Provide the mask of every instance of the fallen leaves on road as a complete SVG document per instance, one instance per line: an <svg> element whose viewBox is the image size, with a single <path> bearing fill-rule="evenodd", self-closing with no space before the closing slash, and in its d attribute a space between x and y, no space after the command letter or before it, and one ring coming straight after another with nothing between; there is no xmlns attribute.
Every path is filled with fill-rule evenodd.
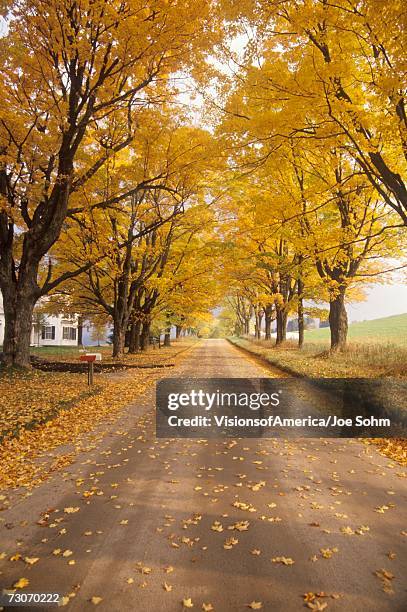
<svg viewBox="0 0 407 612"><path fill-rule="evenodd" d="M296 562L291 558L289 557L280 556L272 558L272 562L275 563L280 563L287 566L292 565Z"/></svg>
<svg viewBox="0 0 407 612"><path fill-rule="evenodd" d="M404 466L407 466L407 439L401 438L394 438L390 439L384 438L377 439L367 439L363 441L367 444L370 443L378 447L379 452L383 455L395 461Z"/></svg>
<svg viewBox="0 0 407 612"><path fill-rule="evenodd" d="M192 608L194 605L191 599L192 598L185 598L187 599L183 599L182 604L185 608Z"/></svg>
<svg viewBox="0 0 407 612"><path fill-rule="evenodd" d="M29 580L23 577L24 578L21 578L12 585L14 586L12 587L21 589L24 588L29 585Z"/></svg>
<svg viewBox="0 0 407 612"><path fill-rule="evenodd" d="M326 602L322 602L322 604L319 600L315 600L315 601L307 603L307 607L312 610L316 612L320 612L326 609L327 608L327 604Z"/></svg>
<svg viewBox="0 0 407 612"><path fill-rule="evenodd" d="M333 548L325 548L327 549L321 548L320 551L322 557L328 559L332 557L334 553L336 553L340 550L336 547L331 547Z"/></svg>
<svg viewBox="0 0 407 612"><path fill-rule="evenodd" d="M29 558L31 557L25 557L24 560L27 564L32 565L33 565L39 561L39 558L37 557Z"/></svg>
<svg viewBox="0 0 407 612"><path fill-rule="evenodd" d="M237 538L232 537L227 539L226 539L223 545L223 548L227 550L233 549L232 548L236 545L237 545L239 541Z"/></svg>
<svg viewBox="0 0 407 612"><path fill-rule="evenodd" d="M249 521L239 521L235 523L229 526L228 525L228 530L236 530L240 532L245 531L247 531L249 529L250 523Z"/></svg>
<svg viewBox="0 0 407 612"><path fill-rule="evenodd" d="M131 402L146 389L147 385L159 377L159 373L154 372L137 379L133 372L132 377L124 377L117 382L99 375L98 380L98 393L79 399L73 406L62 408L49 420L31 429L22 429L17 437L7 436L2 442L0 453L0 489L11 487L23 486L29 489L39 484L54 471L73 462L76 454L83 448L83 443L79 443L82 434L90 432L101 422L113 422L117 417L117 413ZM54 407L58 401L58 392L64 398L72 397L72 388L76 392L85 384L83 375L65 374L61 379L58 372L46 373L46 389L41 387L43 381L42 372L38 378L41 389L41 401L49 407L50 401ZM59 445L74 445L73 450L50 461L34 461L39 457L45 457L47 453ZM21 386L25 388L24 401L30 405L30 400L26 398L30 391L33 379L37 382L37 371L26 378L21 377ZM10 382L10 392L14 398L11 402L18 421L20 402L16 404L17 390ZM22 422L27 423L33 420L32 408L29 413L21 416ZM4 375L1 380L2 386L2 396L0 400L0 409L7 393L3 394ZM101 432L99 436L104 437L105 432Z"/></svg>
<svg viewBox="0 0 407 612"><path fill-rule="evenodd" d="M393 594L394 592L392 585L392 581L394 580L395 576L392 572L390 572L387 570L382 568L382 569L374 571L373 573L381 580L382 586L382 590L388 594Z"/></svg>
<svg viewBox="0 0 407 612"><path fill-rule="evenodd" d="M216 521L212 524L211 529L214 531L219 532L223 532L223 528L222 524L218 521Z"/></svg>

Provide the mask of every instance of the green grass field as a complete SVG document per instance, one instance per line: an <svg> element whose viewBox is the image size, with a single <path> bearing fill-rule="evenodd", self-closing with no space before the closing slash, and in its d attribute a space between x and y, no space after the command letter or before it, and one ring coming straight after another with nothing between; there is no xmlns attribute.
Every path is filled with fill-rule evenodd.
<svg viewBox="0 0 407 612"><path fill-rule="evenodd" d="M407 312L406 314L398 315L367 321L353 323L349 325L348 338L349 342L379 344L392 344L400 346L407 347ZM320 328L313 330L307 330L305 333L305 341L308 343L314 343L329 342L330 334L329 328Z"/></svg>

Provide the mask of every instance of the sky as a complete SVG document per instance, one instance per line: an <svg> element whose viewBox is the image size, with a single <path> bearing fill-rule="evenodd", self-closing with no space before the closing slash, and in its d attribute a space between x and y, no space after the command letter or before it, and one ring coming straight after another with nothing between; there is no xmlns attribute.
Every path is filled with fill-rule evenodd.
<svg viewBox="0 0 407 612"><path fill-rule="evenodd" d="M363 302L357 302L347 305L348 318L350 322L357 321L368 320L385 317L393 315L407 313L407 284L388 284L386 285L375 285L366 290L366 300Z"/></svg>

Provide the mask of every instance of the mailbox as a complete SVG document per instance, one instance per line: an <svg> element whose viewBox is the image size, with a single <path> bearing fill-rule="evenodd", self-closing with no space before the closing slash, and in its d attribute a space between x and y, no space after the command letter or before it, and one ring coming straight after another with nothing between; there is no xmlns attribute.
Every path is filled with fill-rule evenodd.
<svg viewBox="0 0 407 612"><path fill-rule="evenodd" d="M100 353L86 353L86 355L84 356L90 357L94 357L94 360L97 361L102 361L102 354Z"/></svg>
<svg viewBox="0 0 407 612"><path fill-rule="evenodd" d="M97 361L101 361L102 359L102 354L100 353L86 353L86 354L79 357L80 361L89 363L88 364L88 385L93 385L94 369L94 362Z"/></svg>
<svg viewBox="0 0 407 612"><path fill-rule="evenodd" d="M94 355L89 355L85 354L87 355L81 355L79 359L82 361L87 362L93 362L96 360L96 356Z"/></svg>

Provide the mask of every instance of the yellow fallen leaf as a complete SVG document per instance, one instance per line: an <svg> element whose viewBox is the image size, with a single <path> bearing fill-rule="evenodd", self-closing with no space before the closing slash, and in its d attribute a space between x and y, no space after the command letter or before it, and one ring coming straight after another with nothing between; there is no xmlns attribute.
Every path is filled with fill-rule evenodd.
<svg viewBox="0 0 407 612"><path fill-rule="evenodd" d="M303 595L304 601L305 602L309 602L315 600L316 596L313 592L308 592Z"/></svg>
<svg viewBox="0 0 407 612"><path fill-rule="evenodd" d="M69 549L65 550L62 554L63 557L68 557L72 555L74 553L70 550Z"/></svg>
<svg viewBox="0 0 407 612"><path fill-rule="evenodd" d="M343 533L349 535L353 535L355 533L353 529L351 527L347 526L345 527L343 527L339 530Z"/></svg>
<svg viewBox="0 0 407 612"><path fill-rule="evenodd" d="M321 603L320 601L316 600L313 602L309 602L307 603L307 607L316 612L320 612L326 609L327 607L327 603Z"/></svg>
<svg viewBox="0 0 407 612"><path fill-rule="evenodd" d="M141 564L138 568L139 572L143 574L150 574L152 572L152 568L151 568L147 566L142 566Z"/></svg>
<svg viewBox="0 0 407 612"><path fill-rule="evenodd" d="M288 558L283 556L279 556L279 557L272 558L272 562L275 563L280 563L287 566L289 565L293 565L295 562L292 558Z"/></svg>
<svg viewBox="0 0 407 612"><path fill-rule="evenodd" d="M218 521L216 521L212 524L211 529L214 531L221 532L223 531L223 527L221 523Z"/></svg>
<svg viewBox="0 0 407 612"><path fill-rule="evenodd" d="M164 581L163 587L166 592L171 592L173 587L165 582Z"/></svg>
<svg viewBox="0 0 407 612"><path fill-rule="evenodd" d="M79 507L66 507L65 509L64 507L64 512L69 514L71 513L75 513L79 511Z"/></svg>
<svg viewBox="0 0 407 612"><path fill-rule="evenodd" d="M250 523L249 521L239 521L228 527L229 530L246 531L248 530Z"/></svg>
<svg viewBox="0 0 407 612"><path fill-rule="evenodd" d="M194 604L193 603L191 599L192 598L186 598L188 599L183 599L182 603L184 607L188 608L192 608Z"/></svg>
<svg viewBox="0 0 407 612"><path fill-rule="evenodd" d="M247 607L254 610L258 610L262 608L262 602L259 602L253 601L249 604L247 604Z"/></svg>
<svg viewBox="0 0 407 612"><path fill-rule="evenodd" d="M20 578L18 581L13 584L13 587L16 588L23 588L29 585L29 580L25 578Z"/></svg>
<svg viewBox="0 0 407 612"><path fill-rule="evenodd" d="M134 579L132 578L128 578L126 582L129 584L133 584L134 583Z"/></svg>
<svg viewBox="0 0 407 612"><path fill-rule="evenodd" d="M168 566L164 568L165 573L167 573L168 574L173 572L174 570L173 566Z"/></svg>
<svg viewBox="0 0 407 612"><path fill-rule="evenodd" d="M102 598L97 596L93 596L92 598L91 596L90 602L95 605L98 605L104 599Z"/></svg>
<svg viewBox="0 0 407 612"><path fill-rule="evenodd" d="M214 609L211 603L203 603L202 606L202 610L205 612L212 612Z"/></svg>

